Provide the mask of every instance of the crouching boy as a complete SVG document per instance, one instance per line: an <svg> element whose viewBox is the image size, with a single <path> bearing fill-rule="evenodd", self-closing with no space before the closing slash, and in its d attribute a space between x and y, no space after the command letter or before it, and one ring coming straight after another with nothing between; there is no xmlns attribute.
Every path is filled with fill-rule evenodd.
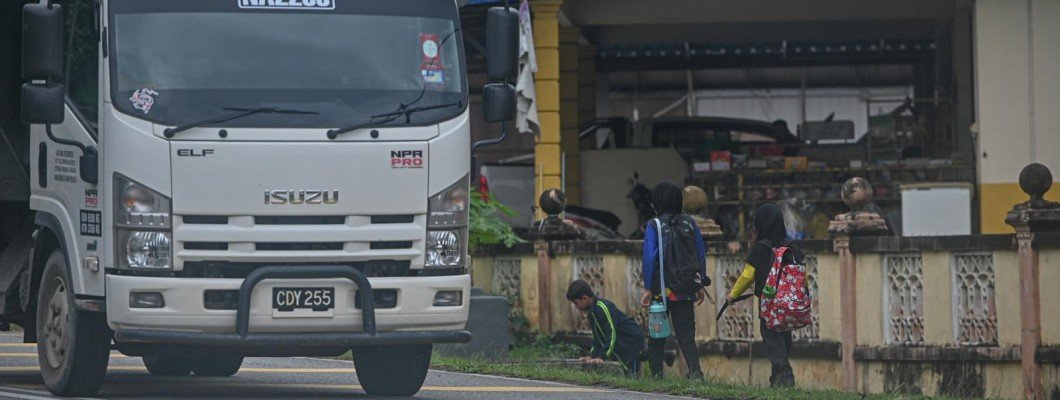
<svg viewBox="0 0 1060 400"><path fill-rule="evenodd" d="M644 347L644 337L641 327L631 318L620 310L610 301L596 297L590 285L583 280L576 280L570 284L566 296L578 309L588 314L593 335L592 348L588 357L582 357L582 361L590 363L601 363L608 359L620 362L627 374L635 376L639 373L639 360Z"/></svg>

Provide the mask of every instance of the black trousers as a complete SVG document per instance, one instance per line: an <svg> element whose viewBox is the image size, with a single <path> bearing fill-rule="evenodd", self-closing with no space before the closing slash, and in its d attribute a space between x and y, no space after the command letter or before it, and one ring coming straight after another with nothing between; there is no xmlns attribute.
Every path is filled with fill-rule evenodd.
<svg viewBox="0 0 1060 400"><path fill-rule="evenodd" d="M699 358L695 340L695 330L694 301L679 301L675 302L667 302L667 310L679 347L689 369L687 377L692 378L702 378L703 374L699 362ZM666 339L657 339L651 338L649 342L649 363L650 371L653 377L662 377L664 353Z"/></svg>
<svg viewBox="0 0 1060 400"><path fill-rule="evenodd" d="M639 377L640 367L641 353L633 355L628 355L621 357L616 355L615 358L618 361L623 364L623 368L626 374L632 377Z"/></svg>
<svg viewBox="0 0 1060 400"><path fill-rule="evenodd" d="M786 332L776 332L769 330L766 326L765 321L760 319L760 333L763 339L766 353L771 365L771 374L769 380L771 386L778 387L790 387L795 385L793 371L789 362L789 355L792 345L792 334L790 331Z"/></svg>

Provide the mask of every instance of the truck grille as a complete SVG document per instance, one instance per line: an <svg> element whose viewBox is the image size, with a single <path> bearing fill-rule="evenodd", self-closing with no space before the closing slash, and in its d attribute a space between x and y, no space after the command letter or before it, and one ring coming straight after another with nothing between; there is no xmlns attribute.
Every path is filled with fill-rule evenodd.
<svg viewBox="0 0 1060 400"><path fill-rule="evenodd" d="M176 271L204 262L225 262L239 264L279 265L285 263L329 265L373 262L379 260L402 262L407 265L422 265L426 228L426 215L360 215L338 216L253 215L243 216L179 215L174 217L174 239L177 243L174 264Z"/></svg>
<svg viewBox="0 0 1060 400"><path fill-rule="evenodd" d="M408 223L413 223L415 216L413 215L377 215L371 217L371 223L376 224L385 224Z"/></svg>
<svg viewBox="0 0 1060 400"><path fill-rule="evenodd" d="M183 242L183 248L187 250L192 250L223 251L228 250L229 243L223 242Z"/></svg>
<svg viewBox="0 0 1060 400"><path fill-rule="evenodd" d="M254 219L256 225L338 225L345 224L346 217L342 216L255 216Z"/></svg>
<svg viewBox="0 0 1060 400"><path fill-rule="evenodd" d="M224 216L216 216L194 215L187 215L183 217L183 222L187 224L199 224L222 225L228 224L228 217Z"/></svg>
<svg viewBox="0 0 1060 400"><path fill-rule="evenodd" d="M373 260L372 261L322 264L292 263L247 263L225 262L187 262L178 276L188 278L232 278L243 279L253 271L259 268L267 266L291 266L320 265L345 265L352 266L362 272L368 277L401 277L419 274L410 269L410 262L406 260Z"/></svg>
<svg viewBox="0 0 1060 400"><path fill-rule="evenodd" d="M342 250L343 246L343 242L285 242L281 243L255 243L255 249L259 251L331 251Z"/></svg>

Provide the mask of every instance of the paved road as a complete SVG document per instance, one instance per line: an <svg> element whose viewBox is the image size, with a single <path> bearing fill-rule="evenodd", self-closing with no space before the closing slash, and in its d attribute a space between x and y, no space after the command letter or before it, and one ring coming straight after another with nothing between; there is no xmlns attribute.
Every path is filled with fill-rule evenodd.
<svg viewBox="0 0 1060 400"><path fill-rule="evenodd" d="M306 358L248 358L238 374L230 378L176 377L156 377L148 374L140 358L128 357L114 351L111 355L106 382L97 398L116 399L299 399L368 398L357 384L352 362L347 361ZM579 399L678 399L674 397L618 391L595 387L583 387L545 382L439 371L431 371L417 399ZM52 398L44 388L39 375L35 344L20 344L21 335L3 334L0 338L0 399L43 399Z"/></svg>

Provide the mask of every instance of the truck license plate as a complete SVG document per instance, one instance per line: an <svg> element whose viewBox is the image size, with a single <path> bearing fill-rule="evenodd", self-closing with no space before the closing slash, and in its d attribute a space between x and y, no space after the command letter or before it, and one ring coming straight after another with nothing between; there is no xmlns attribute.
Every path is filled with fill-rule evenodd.
<svg viewBox="0 0 1060 400"><path fill-rule="evenodd" d="M334 308L335 290L333 287L321 288L322 287L310 288L277 287L273 289L273 306L274 310L282 312L289 312L301 309L309 309L313 311L328 311Z"/></svg>

